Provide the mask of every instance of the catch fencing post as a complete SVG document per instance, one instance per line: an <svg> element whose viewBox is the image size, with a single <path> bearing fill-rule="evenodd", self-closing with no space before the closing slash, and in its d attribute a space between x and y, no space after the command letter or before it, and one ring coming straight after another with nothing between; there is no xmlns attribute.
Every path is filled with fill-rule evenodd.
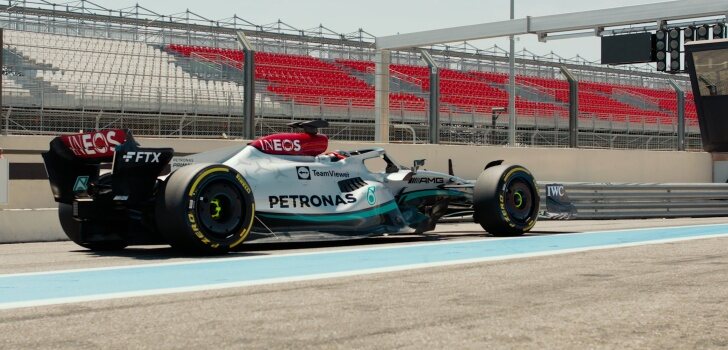
<svg viewBox="0 0 728 350"><path fill-rule="evenodd" d="M563 75L566 77L569 84L569 148L578 148L578 81L575 77L565 66L561 66L560 69Z"/></svg>
<svg viewBox="0 0 728 350"><path fill-rule="evenodd" d="M440 121L439 114L439 96L440 92L439 75L439 69L432 56L424 49L420 51L423 59L425 60L428 65L429 69L430 84L429 89L430 96L429 107L429 142L432 144L439 144L439 138Z"/></svg>
<svg viewBox="0 0 728 350"><path fill-rule="evenodd" d="M242 31L237 31L237 38L243 49L245 55L243 69L244 90L243 103L244 116L243 131L243 138L250 140L255 138L254 120L255 116L255 61L254 57L255 51L251 43Z"/></svg>
<svg viewBox="0 0 728 350"><path fill-rule="evenodd" d="M677 149L679 151L685 151L685 96L684 92L677 83L674 79L669 79L668 81L675 91L677 99L677 112L678 129L677 131L678 137L677 144L678 142Z"/></svg>

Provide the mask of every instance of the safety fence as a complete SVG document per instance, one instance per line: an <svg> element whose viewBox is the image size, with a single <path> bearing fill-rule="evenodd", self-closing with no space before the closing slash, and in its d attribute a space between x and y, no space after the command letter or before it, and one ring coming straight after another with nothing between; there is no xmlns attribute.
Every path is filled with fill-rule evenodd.
<svg viewBox="0 0 728 350"><path fill-rule="evenodd" d="M138 136L186 138L241 138L243 134L243 116L239 114L222 115L151 113L139 113L99 110L71 110L65 109L4 107L0 115L0 134L30 135L72 133L84 130L111 128L131 129ZM677 128L673 125L652 125L641 123L624 123L617 128L615 124L595 119L581 119L578 135L578 148L615 149L675 150L677 146ZM375 124L373 118L339 117L331 115L303 118L271 113L255 120L255 135L262 136L273 133L290 131L286 124L296 121L321 118L330 121L330 127L322 131L333 140L350 141L375 141ZM481 145L506 145L508 141L508 121L504 117L497 120L473 118L469 120L447 119L440 126L440 141L446 144ZM516 147L569 147L568 123L559 118L519 117L516 134ZM393 118L389 122L389 141L399 143L428 143L429 124L422 118ZM686 134L686 150L700 150L702 146L698 127L688 127ZM269 106L261 109L270 112L274 109Z"/></svg>
<svg viewBox="0 0 728 350"><path fill-rule="evenodd" d="M728 216L728 183L654 183L561 183L557 185L550 183L540 182L539 187L541 198L541 210L545 211L549 205L559 207L561 211L568 212L571 204L576 212L566 216L572 219L620 219Z"/></svg>

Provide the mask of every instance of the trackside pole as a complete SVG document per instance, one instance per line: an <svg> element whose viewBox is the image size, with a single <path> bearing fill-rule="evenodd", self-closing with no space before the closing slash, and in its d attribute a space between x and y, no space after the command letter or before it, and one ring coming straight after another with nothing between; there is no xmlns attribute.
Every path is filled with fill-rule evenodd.
<svg viewBox="0 0 728 350"><path fill-rule="evenodd" d="M685 151L685 93L676 82L675 80L669 79L668 81L675 91L677 100L677 118L678 124L677 137L678 135L677 144L677 151Z"/></svg>
<svg viewBox="0 0 728 350"><path fill-rule="evenodd" d="M569 148L578 148L578 81L572 73L563 65L560 69L563 75L566 77L569 84Z"/></svg>
<svg viewBox="0 0 728 350"><path fill-rule="evenodd" d="M238 41L243 48L244 53L243 78L244 87L243 106L244 117L243 130L243 138L250 140L255 139L255 62L254 55L255 51L253 46L242 31L238 31L237 34Z"/></svg>
<svg viewBox="0 0 728 350"><path fill-rule="evenodd" d="M516 142L516 118L515 97L516 93L515 84L515 40L513 35L509 35L510 48L509 53L509 74L508 97L508 117L509 115L508 124L508 146L515 146ZM515 13L514 0L510 0L510 19L513 20Z"/></svg>
<svg viewBox="0 0 728 350"><path fill-rule="evenodd" d="M389 76L389 66L391 59L391 52L388 50L377 50L375 57L375 142L385 143L389 143Z"/></svg>
<svg viewBox="0 0 728 350"><path fill-rule="evenodd" d="M439 97L440 93L439 74L439 68L430 54L425 50L420 50L422 57L428 65L430 71L429 75L430 79L430 84L429 91L430 95L429 108L429 143L434 144L439 144L439 138L440 121L439 114Z"/></svg>

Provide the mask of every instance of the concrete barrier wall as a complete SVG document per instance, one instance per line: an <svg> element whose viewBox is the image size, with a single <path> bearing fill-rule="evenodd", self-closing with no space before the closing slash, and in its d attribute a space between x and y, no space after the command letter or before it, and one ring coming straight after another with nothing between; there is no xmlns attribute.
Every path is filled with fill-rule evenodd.
<svg viewBox="0 0 728 350"><path fill-rule="evenodd" d="M384 147L401 165L410 166L415 159L427 159L425 169L446 172L448 159L452 159L456 175L475 180L487 162L501 158L509 163L520 164L530 169L538 181L589 182L669 182L704 183L713 181L713 160L710 154L701 152L671 152L632 150L611 150L532 148L488 147L449 145L431 145L383 144L344 142L330 142L330 150L351 150L376 147ZM0 206L0 242L55 240L62 236L54 211L10 211L6 209L23 209L56 208L47 180L10 180L9 204ZM39 153L47 150L52 136L0 136L0 145L11 163L43 163ZM150 147L173 147L177 153L186 154L196 153L246 142L241 140L205 140L138 138L140 144ZM17 225L25 225L22 231Z"/></svg>
<svg viewBox="0 0 728 350"><path fill-rule="evenodd" d="M712 160L709 153L697 152L667 152L632 150L611 150L532 148L488 147L445 145L415 145L392 144L375 146L383 147L399 162L406 166L411 166L413 159L427 159L425 169L446 172L448 159L452 159L455 174L468 179L475 179L487 163L493 160L502 159L509 163L520 164L530 169L538 181L589 182L641 182L645 183L662 182L676 182L699 183L712 182ZM351 149L351 143L332 142L330 149ZM354 146L371 147L376 144L360 144Z"/></svg>
<svg viewBox="0 0 728 350"><path fill-rule="evenodd" d="M68 240L60 226L57 209L53 208L37 209L14 210L10 209L0 210L0 243L38 242Z"/></svg>

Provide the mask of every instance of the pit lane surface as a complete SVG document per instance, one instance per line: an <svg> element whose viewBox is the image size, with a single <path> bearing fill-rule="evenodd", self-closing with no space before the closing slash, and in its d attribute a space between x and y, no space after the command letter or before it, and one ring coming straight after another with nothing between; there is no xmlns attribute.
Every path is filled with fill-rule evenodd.
<svg viewBox="0 0 728 350"><path fill-rule="evenodd" d="M347 348L434 347L512 347L517 348L568 347L687 348L728 346L727 293L728 238L716 237L687 241L597 250L500 261L489 261L364 275L100 301L0 310L0 348L50 347L54 348L137 347L161 348L217 347L343 347ZM113 254L93 254L66 242L38 244L0 245L1 274L10 274L112 266L156 265L169 262L198 263L203 259L178 258L169 248L136 248ZM504 240L485 239L478 226L470 224L441 225L435 237L388 237L344 244L275 244L251 246L247 251L212 260L214 264L250 259L269 260L322 252L328 255L363 249L420 249L429 246L496 243ZM533 235L552 243L562 240L558 233L613 230L644 227L723 224L726 219L574 222L539 222ZM0 298L10 295L8 284L0 283ZM716 230L710 236L727 231L724 225L708 225Z"/></svg>

